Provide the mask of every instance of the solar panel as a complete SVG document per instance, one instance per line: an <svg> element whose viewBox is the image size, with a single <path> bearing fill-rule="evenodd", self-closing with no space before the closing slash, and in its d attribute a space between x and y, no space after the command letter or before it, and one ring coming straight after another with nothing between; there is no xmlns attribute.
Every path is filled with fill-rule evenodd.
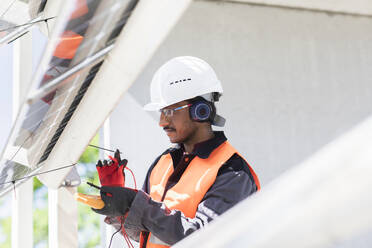
<svg viewBox="0 0 372 248"><path fill-rule="evenodd" d="M5 149L2 154L0 168L0 195L12 189L12 180L17 184L28 179L16 180L25 177L31 176L41 169L58 142L59 138L72 117L93 81L103 62L103 57L98 57L81 70L76 70L68 77L63 79L64 74L69 73L104 49L112 45L124 26L137 3L137 0L107 0L103 1L97 0L89 0L85 1L77 0L73 5L66 4L61 11L39 66L29 87L27 98L22 105Z"/></svg>
<svg viewBox="0 0 372 248"><path fill-rule="evenodd" d="M2 0L0 6L0 45L11 42L27 33L29 28L33 26L32 22L41 19L41 18L30 17L30 13L36 13L38 7L28 4L24 1L8 0Z"/></svg>

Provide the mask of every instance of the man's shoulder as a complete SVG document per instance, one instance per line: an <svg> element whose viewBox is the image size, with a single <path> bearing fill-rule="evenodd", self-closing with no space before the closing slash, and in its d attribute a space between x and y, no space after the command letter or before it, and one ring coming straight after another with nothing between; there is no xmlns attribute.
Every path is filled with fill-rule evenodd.
<svg viewBox="0 0 372 248"><path fill-rule="evenodd" d="M171 154L179 149L179 147L174 147L176 146L168 148L157 157L156 158L150 167L151 170L158 162L162 156L167 154Z"/></svg>
<svg viewBox="0 0 372 248"><path fill-rule="evenodd" d="M244 158L239 155L239 154L235 153L232 157L223 164L219 170L217 176L217 180L219 177L224 178L233 178L237 175L239 175L246 174L250 181L255 185L256 189L257 189L256 181L250 169L250 166Z"/></svg>
<svg viewBox="0 0 372 248"><path fill-rule="evenodd" d="M176 151L180 148L177 146L172 146L174 147L170 147L165 150L160 156L165 155Z"/></svg>
<svg viewBox="0 0 372 248"><path fill-rule="evenodd" d="M218 172L218 176L219 175L230 172L237 172L242 171L248 174L252 174L251 173L249 169L249 166L245 159L240 156L240 155L236 153L230 157L221 167Z"/></svg>

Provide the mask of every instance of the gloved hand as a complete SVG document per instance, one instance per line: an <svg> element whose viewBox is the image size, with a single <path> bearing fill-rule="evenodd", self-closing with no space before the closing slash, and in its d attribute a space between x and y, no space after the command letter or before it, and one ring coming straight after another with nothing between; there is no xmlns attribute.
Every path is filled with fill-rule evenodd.
<svg viewBox="0 0 372 248"><path fill-rule="evenodd" d="M99 214L115 217L116 216L122 216L126 214L130 207L138 191L132 189L120 187L116 187L102 186L100 192L102 201L103 199L105 206L101 209L96 209L92 208L93 211Z"/></svg>
<svg viewBox="0 0 372 248"><path fill-rule="evenodd" d="M121 160L120 155L120 151L117 149L115 153L113 159L110 155L109 157L110 159L109 164L106 159L102 164L102 160L98 160L96 167L99 176L100 182L102 186L115 186L124 187L125 183L125 178L124 169L127 164L128 161L125 159Z"/></svg>

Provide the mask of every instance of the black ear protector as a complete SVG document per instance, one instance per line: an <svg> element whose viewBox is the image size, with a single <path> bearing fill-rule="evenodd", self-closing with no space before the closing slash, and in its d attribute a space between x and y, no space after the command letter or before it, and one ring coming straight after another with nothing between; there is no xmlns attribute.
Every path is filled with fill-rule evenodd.
<svg viewBox="0 0 372 248"><path fill-rule="evenodd" d="M212 122L216 114L216 110L214 105L206 100L202 100L198 99L198 100L192 103L192 105L189 110L190 116L192 120L200 122L205 122L209 121Z"/></svg>

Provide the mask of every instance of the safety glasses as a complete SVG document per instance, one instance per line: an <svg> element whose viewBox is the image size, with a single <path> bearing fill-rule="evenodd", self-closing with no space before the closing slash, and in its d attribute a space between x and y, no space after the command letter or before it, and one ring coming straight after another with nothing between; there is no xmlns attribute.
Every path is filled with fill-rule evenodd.
<svg viewBox="0 0 372 248"><path fill-rule="evenodd" d="M161 113L166 117L171 117L173 116L175 111L179 110L192 106L192 104L188 104L172 109L167 108L161 109L158 111Z"/></svg>

